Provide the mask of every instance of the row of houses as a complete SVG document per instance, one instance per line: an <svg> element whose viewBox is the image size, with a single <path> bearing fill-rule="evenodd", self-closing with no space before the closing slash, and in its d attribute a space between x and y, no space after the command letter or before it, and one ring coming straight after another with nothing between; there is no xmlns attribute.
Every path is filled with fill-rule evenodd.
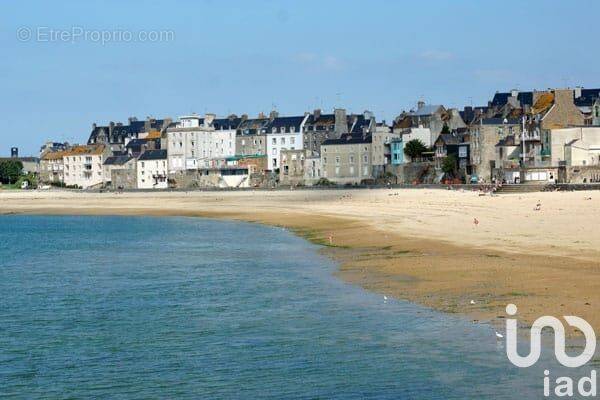
<svg viewBox="0 0 600 400"><path fill-rule="evenodd" d="M39 172L40 181L74 187L88 188L161 189L168 188L272 186L276 185L357 184L374 181L417 182L436 183L449 178L465 182L511 182L572 180L591 182L597 178L600 161L600 90L576 88L526 92L512 91L495 94L486 106L466 107L462 110L419 102L415 109L401 112L389 126L383 121L377 122L373 113L348 114L343 108L327 113L317 110L296 116L281 116L276 112L251 118L246 115L220 118L213 114L180 116L177 120L148 118L142 122L132 117L126 124L112 122L102 126L94 124L86 145L75 145L50 143L42 148ZM421 143L422 152L409 151L415 142Z"/></svg>

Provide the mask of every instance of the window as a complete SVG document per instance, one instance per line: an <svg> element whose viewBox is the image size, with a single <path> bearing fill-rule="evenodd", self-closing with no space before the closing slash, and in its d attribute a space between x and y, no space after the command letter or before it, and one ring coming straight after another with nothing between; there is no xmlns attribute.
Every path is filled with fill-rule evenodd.
<svg viewBox="0 0 600 400"><path fill-rule="evenodd" d="M290 140L290 144L295 144L295 137L291 137Z"/></svg>
<svg viewBox="0 0 600 400"><path fill-rule="evenodd" d="M350 166L349 170L350 174L350 175L354 175L355 174L354 167L355 166Z"/></svg>
<svg viewBox="0 0 600 400"><path fill-rule="evenodd" d="M272 150L272 155L277 155L277 150L278 149L274 148Z"/></svg>
<svg viewBox="0 0 600 400"><path fill-rule="evenodd" d="M272 145L276 145L277 143L277 139L276 138L272 138Z"/></svg>
<svg viewBox="0 0 600 400"><path fill-rule="evenodd" d="M335 161L336 165L339 165L340 163L340 157L338 156L336 156Z"/></svg>
<svg viewBox="0 0 600 400"><path fill-rule="evenodd" d="M338 176L339 176L340 170L340 168L339 167L335 167L335 175Z"/></svg>
<svg viewBox="0 0 600 400"><path fill-rule="evenodd" d="M363 161L364 163L368 163L368 155L366 154L364 155L363 156Z"/></svg>
<svg viewBox="0 0 600 400"><path fill-rule="evenodd" d="M349 156L349 162L350 164L354 164L354 155L352 154L350 155Z"/></svg>
<svg viewBox="0 0 600 400"><path fill-rule="evenodd" d="M280 141L281 143L281 145L285 145L285 139L283 136Z"/></svg>

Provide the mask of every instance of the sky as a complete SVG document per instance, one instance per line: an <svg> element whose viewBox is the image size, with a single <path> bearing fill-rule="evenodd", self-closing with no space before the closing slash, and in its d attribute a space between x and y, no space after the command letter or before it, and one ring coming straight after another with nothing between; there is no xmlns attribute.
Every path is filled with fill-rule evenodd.
<svg viewBox="0 0 600 400"><path fill-rule="evenodd" d="M45 1L3 0L0 5L0 108L3 114L3 131L0 135L0 156L8 155L12 146L20 147L20 155L35 155L46 140L86 143L93 123L126 122L129 116L158 118L210 112L223 116L233 113L254 116L275 109L282 115L299 115L317 108L328 111L341 106L351 112L373 111L378 119L390 121L402 111L414 108L418 100L454 107L487 104L496 91L543 89L551 87L600 87L600 52L594 50L600 1L409 1L376 0L364 1L186 0L142 1Z"/></svg>

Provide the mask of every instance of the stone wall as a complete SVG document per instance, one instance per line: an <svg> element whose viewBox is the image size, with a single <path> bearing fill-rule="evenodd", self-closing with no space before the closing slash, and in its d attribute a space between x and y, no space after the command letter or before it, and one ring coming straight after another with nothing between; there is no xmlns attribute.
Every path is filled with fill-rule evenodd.
<svg viewBox="0 0 600 400"><path fill-rule="evenodd" d="M120 189L118 188L127 189L137 189L137 176L136 169L126 169L111 169L111 187L114 189Z"/></svg>

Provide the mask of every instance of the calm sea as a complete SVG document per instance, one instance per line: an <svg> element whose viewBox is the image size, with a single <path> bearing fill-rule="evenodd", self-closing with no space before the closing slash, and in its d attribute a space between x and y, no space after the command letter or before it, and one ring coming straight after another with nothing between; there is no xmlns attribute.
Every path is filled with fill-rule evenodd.
<svg viewBox="0 0 600 400"><path fill-rule="evenodd" d="M541 398L542 377L540 370L519 370L510 364L491 327L435 312L406 302L385 299L380 295L344 283L331 275L336 265L316 252L318 248L281 229L251 224L187 218L0 216L0 397L49 399L66 398L115 398L304 399L331 398L422 399Z"/></svg>

